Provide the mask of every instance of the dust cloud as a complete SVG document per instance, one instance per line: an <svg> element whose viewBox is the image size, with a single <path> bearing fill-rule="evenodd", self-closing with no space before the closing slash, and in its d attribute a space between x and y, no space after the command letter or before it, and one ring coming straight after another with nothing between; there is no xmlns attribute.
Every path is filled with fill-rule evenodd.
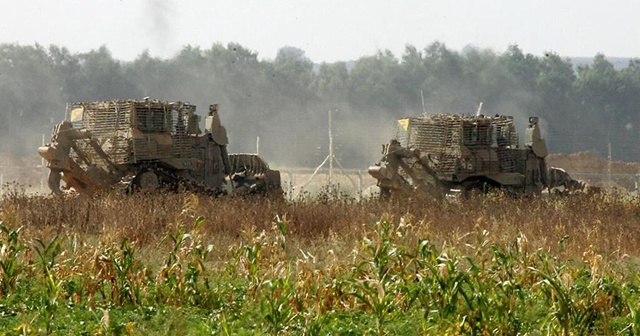
<svg viewBox="0 0 640 336"><path fill-rule="evenodd" d="M171 18L176 7L173 0L146 0L144 8L144 12L141 16L141 20L146 21L148 26L147 30L152 41L154 49L157 49L157 52L164 54L168 51L173 39L173 22Z"/></svg>

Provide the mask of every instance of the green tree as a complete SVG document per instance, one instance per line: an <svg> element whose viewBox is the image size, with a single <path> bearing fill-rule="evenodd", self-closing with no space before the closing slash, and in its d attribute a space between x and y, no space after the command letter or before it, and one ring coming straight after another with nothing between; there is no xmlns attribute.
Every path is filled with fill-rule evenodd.
<svg viewBox="0 0 640 336"><path fill-rule="evenodd" d="M504 63L507 69L514 79L514 83L520 88L531 91L535 90L536 84L536 79L540 70L540 64L538 58L531 54L524 54L520 48L516 45L510 45L499 61Z"/></svg>
<svg viewBox="0 0 640 336"><path fill-rule="evenodd" d="M351 79L349 85L349 103L358 109L367 110L385 111L390 112L395 111L396 113L405 109L397 90L397 83L402 80L399 75L399 62L389 50L380 51L374 56L363 57L358 59L351 73Z"/></svg>
<svg viewBox="0 0 640 336"><path fill-rule="evenodd" d="M42 133L50 134L51 129L50 125L64 116L65 99L64 94L64 82L58 78L47 51L41 45L29 46L21 46L13 44L2 44L0 48L0 100L3 104L3 111L0 115L0 135L5 139L12 139L12 141L2 141L4 151L26 152L36 147L40 142Z"/></svg>
<svg viewBox="0 0 640 336"><path fill-rule="evenodd" d="M77 100L99 100L122 99L137 99L141 98L141 93L135 85L129 79L125 77L123 67L120 61L115 60L106 46L102 46L97 50L93 50L87 53L79 55L82 73L81 84L77 88L78 92L73 94Z"/></svg>
<svg viewBox="0 0 640 336"><path fill-rule="evenodd" d="M226 47L218 43L205 51L212 82L209 87L213 90L211 94L217 101L222 103L222 109L225 113L225 122L230 129L242 129L253 136L247 137L230 135L235 142L234 148L239 148L243 151L251 151L255 149L255 136L265 138L266 123L273 118L278 110L274 99L277 93L267 74L267 67L258 58L258 54L235 43L229 43Z"/></svg>
<svg viewBox="0 0 640 336"><path fill-rule="evenodd" d="M171 97L172 90L176 85L173 79L174 77L175 67L169 67L169 62L156 57L152 57L147 50L140 54L133 62L129 63L124 66L124 74L128 80L132 82L139 91L142 97L149 97L152 99L162 99L167 100L176 98Z"/></svg>
<svg viewBox="0 0 640 336"><path fill-rule="evenodd" d="M459 53L449 50L444 43L435 42L424 49L424 57L426 76L425 82L423 84L427 110L433 112L462 113L468 113L474 110L479 102L478 100L472 102L468 99L469 95L468 76L465 72L464 59Z"/></svg>
<svg viewBox="0 0 640 336"><path fill-rule="evenodd" d="M619 84L617 90L618 100L615 102L617 106L616 110L618 122L617 134L621 144L615 147L618 152L618 158L627 160L640 161L640 69L640 59L633 59L629 61L628 66L617 73L617 77Z"/></svg>
<svg viewBox="0 0 640 336"><path fill-rule="evenodd" d="M321 99L328 102L334 102L334 104L341 104L346 101L349 81L349 73L345 62L337 62L335 63L322 63L319 68L317 76L315 76L312 84L312 88Z"/></svg>
<svg viewBox="0 0 640 336"><path fill-rule="evenodd" d="M62 85L62 91L66 101L78 101L80 98L78 94L83 91L83 86L84 84L82 74L82 64L77 54L71 54L67 48L51 45L48 50L49 56L49 60L57 78Z"/></svg>
<svg viewBox="0 0 640 336"><path fill-rule="evenodd" d="M584 138L583 141L587 148L591 148L596 151L600 156L607 156L607 144L612 141L616 134L616 130L620 128L619 121L618 104L620 84L618 80L616 71L611 63L607 60L603 54L599 54L595 56L592 65L579 66L577 69L577 79L576 83L577 97L580 108L578 112L579 117L582 121L580 126L592 136L588 138ZM603 138L608 141L602 141Z"/></svg>
<svg viewBox="0 0 640 336"><path fill-rule="evenodd" d="M313 63L305 55L303 50L293 47L283 47L278 52L272 66L272 82L281 94L294 101L299 105L312 98L309 91L310 85L313 80Z"/></svg>
<svg viewBox="0 0 640 336"><path fill-rule="evenodd" d="M486 105L484 110L496 113L495 109L502 99L505 80L508 76L506 69L499 64L498 57L493 51L485 49L483 50L470 46L463 49L464 64L463 70L464 79L461 90L463 92L460 96L465 105L466 109L461 111L471 113L476 112L480 102L482 102Z"/></svg>
<svg viewBox="0 0 640 336"><path fill-rule="evenodd" d="M516 45L512 45L508 49L500 58L499 63L504 65L509 76L505 78L503 99L511 101L515 109L512 113L516 114L535 115L546 118L548 117L545 110L541 109L542 102L537 91L536 81L540 72L540 66L539 59L531 54L524 54L520 48Z"/></svg>
<svg viewBox="0 0 640 336"><path fill-rule="evenodd" d="M399 71L400 80L397 82L398 91L405 103L407 108L413 111L423 111L425 107L422 101L425 94L425 89L424 85L427 78L427 72L424 58L422 52L412 45L406 45L404 54L402 56Z"/></svg>
<svg viewBox="0 0 640 336"><path fill-rule="evenodd" d="M570 152L583 150L580 146L581 140L585 135L576 125L580 124L578 109L575 99L575 92L574 88L576 76L573 66L568 59L562 59L558 54L548 51L540 61L540 68L536 83L542 106L539 114L545 118L548 144L550 149L555 152Z"/></svg>

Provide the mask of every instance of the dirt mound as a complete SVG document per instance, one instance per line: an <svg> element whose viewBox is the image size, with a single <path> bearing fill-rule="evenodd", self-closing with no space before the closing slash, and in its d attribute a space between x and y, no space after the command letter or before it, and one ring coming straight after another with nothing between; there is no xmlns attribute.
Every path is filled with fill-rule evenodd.
<svg viewBox="0 0 640 336"><path fill-rule="evenodd" d="M578 179L590 185L610 190L629 191L635 191L638 187L638 174L640 174L640 163L617 161L611 161L609 175L609 163L607 159L599 157L590 152L580 152L571 154L552 154L547 157L547 163L548 167L556 167L565 169L573 178Z"/></svg>
<svg viewBox="0 0 640 336"><path fill-rule="evenodd" d="M608 161L605 159L597 156L590 152L577 152L579 153L565 154L550 154L547 158L547 165L551 167L557 167L565 169L568 173L581 173L604 174L608 172ZM634 163L619 161L611 161L611 174L636 174L640 173L640 163Z"/></svg>

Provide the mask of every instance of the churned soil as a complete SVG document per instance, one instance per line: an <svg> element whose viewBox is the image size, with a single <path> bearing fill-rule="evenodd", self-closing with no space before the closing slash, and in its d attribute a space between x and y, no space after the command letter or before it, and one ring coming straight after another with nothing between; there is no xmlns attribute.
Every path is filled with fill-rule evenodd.
<svg viewBox="0 0 640 336"><path fill-rule="evenodd" d="M585 182L589 185L612 190L616 190L628 192L637 190L640 178L640 163L633 162L611 161L609 169L609 161L605 158L601 158L590 152L580 152L569 154L552 154L547 157L547 166L562 168L570 174L574 178Z"/></svg>
<svg viewBox="0 0 640 336"><path fill-rule="evenodd" d="M563 168L570 173L583 173L606 174L608 171L608 160L597 156L590 152L577 152L579 153L565 154L550 154L547 158L547 162L548 166ZM611 174L636 174L640 173L640 163L617 161L611 161Z"/></svg>

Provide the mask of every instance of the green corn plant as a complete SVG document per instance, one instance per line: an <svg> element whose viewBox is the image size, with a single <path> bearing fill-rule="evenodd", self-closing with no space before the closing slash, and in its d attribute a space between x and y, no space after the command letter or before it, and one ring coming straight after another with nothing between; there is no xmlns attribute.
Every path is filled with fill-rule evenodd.
<svg viewBox="0 0 640 336"><path fill-rule="evenodd" d="M549 258L545 256L540 256L543 263L541 269L530 267L530 271L537 275L540 279L534 286L540 289L546 298L549 309L547 319L543 320L544 326L548 328L554 328L548 324L550 319L556 319L559 324L561 333L565 336L570 334L571 319L573 314L573 306L570 288L561 281L562 273L566 274L564 265L557 265L554 267L550 266Z"/></svg>
<svg viewBox="0 0 640 336"><path fill-rule="evenodd" d="M484 330L492 326L491 319L500 304L502 299L496 291L496 284L492 282L491 276L486 268L482 264L478 265L474 259L468 256L463 258L470 265L467 270L459 271L467 275L461 290L462 300L459 304L459 313L462 317L462 321L459 325L459 329L465 333L476 334L482 334Z"/></svg>
<svg viewBox="0 0 640 336"><path fill-rule="evenodd" d="M3 236L0 236L0 270L2 271L0 281L0 297L5 296L15 289L17 278L25 267L19 264L19 257L22 252L27 249L26 245L20 242L19 238L21 227L15 230L11 230L0 222L0 232Z"/></svg>
<svg viewBox="0 0 640 336"><path fill-rule="evenodd" d="M280 242L280 246L284 251L286 247L286 246L287 224L285 218L281 219L279 215L276 215L276 226L277 230L273 230L277 232L277 237Z"/></svg>
<svg viewBox="0 0 640 336"><path fill-rule="evenodd" d="M129 241L129 240L125 238L121 242L119 250L110 250L110 254L111 265L115 273L115 281L112 281L112 295L115 304L122 305L125 301L134 304L139 304L141 295L141 286L134 278L135 249Z"/></svg>
<svg viewBox="0 0 640 336"><path fill-rule="evenodd" d="M262 256L262 244L259 242L254 242L256 243L246 245L242 247L241 252L240 260L242 265L248 272L248 278L250 283L255 284L259 284L259 278L260 260Z"/></svg>
<svg viewBox="0 0 640 336"><path fill-rule="evenodd" d="M275 265L279 263L285 248L285 242L286 224L282 221L277 221L271 228L272 236L263 231L252 239L251 243L241 245L240 265L242 270L247 273L247 277L249 281L249 287L257 291L264 280L265 282L266 271L270 270L276 272L281 268L275 267L271 269L266 268L262 269L262 265Z"/></svg>
<svg viewBox="0 0 640 336"><path fill-rule="evenodd" d="M173 248L169 253L164 263L159 277L161 288L165 288L162 294L163 299L173 302L178 301L183 297L182 292L184 282L181 260L179 254L179 250L186 240L190 238L190 235L179 231L176 235L168 234L167 236L173 244Z"/></svg>
<svg viewBox="0 0 640 336"><path fill-rule="evenodd" d="M163 266L160 277L162 286L167 290L165 294L173 300L183 301L198 305L211 303L213 299L212 296L209 277L205 276L205 262L208 255L213 249L213 245L206 246L199 240L197 230L204 222L204 217L198 217L194 223L193 230L187 234L183 229L174 234L169 234L164 238L170 240L172 248L169 253Z"/></svg>
<svg viewBox="0 0 640 336"><path fill-rule="evenodd" d="M222 272L223 276L214 288L218 289L218 295L226 297L226 301L217 304L225 309L226 324L233 324L233 317L239 315L247 300L254 300L258 299L258 287L261 281L259 276L260 262L262 247L262 242L256 241L250 244L241 244L230 247L231 257L226 263Z"/></svg>
<svg viewBox="0 0 640 336"><path fill-rule="evenodd" d="M371 311L375 319L375 333L380 335L385 333L384 328L386 323L394 318L400 307L404 306L406 290L402 286L405 276L404 258L408 255L402 251L396 241L396 237L401 236L401 225L395 226L386 220L382 220L377 223L372 239L364 238L362 244L364 251L363 260L354 267L352 275L343 281L340 286L344 288L345 294L353 297Z"/></svg>
<svg viewBox="0 0 640 336"><path fill-rule="evenodd" d="M212 291L211 282L205 266L206 261L210 253L213 249L213 245L204 245L198 233L198 229L204 222L205 218L201 216L196 218L193 226L191 244L184 249L185 256L188 260L184 274L185 290L188 301L195 305L210 307L216 300L214 291Z"/></svg>
<svg viewBox="0 0 640 336"><path fill-rule="evenodd" d="M428 239L420 239L412 255L416 265L416 281L409 286L406 286L409 292L410 302L413 305L416 301L420 308L424 310L423 319L423 328L425 332L429 332L431 322L433 322L432 313L437 313L437 308L435 307L434 288L434 279L428 265L435 265L440 252Z"/></svg>
<svg viewBox="0 0 640 336"><path fill-rule="evenodd" d="M625 306L624 300L623 287L619 280L612 274L607 273L600 276L585 269L578 272L578 276L574 281L573 292L575 292L575 297L574 301L575 311L573 318L576 333L586 335L595 333L604 334L612 334L613 330L610 322L615 314L616 316Z"/></svg>
<svg viewBox="0 0 640 336"><path fill-rule="evenodd" d="M273 335L277 335L288 330L292 321L299 315L290 304L293 299L293 293L290 282L290 274L288 273L284 276L275 279L271 279L263 281L260 287L260 310L263 318L267 323L269 332Z"/></svg>
<svg viewBox="0 0 640 336"><path fill-rule="evenodd" d="M533 273L541 279L533 286L538 288L543 295L549 308L549 314L544 322L548 328L557 329L558 328L548 323L553 319L557 320L559 325L559 331L564 335L575 334L581 335L598 334L608 334L613 332L609 323L615 311L622 307L624 299L618 281L605 274L600 275L602 270L596 272L596 268L576 267L571 267L566 264L552 264L549 256L539 255L542 263L538 268L530 268Z"/></svg>
<svg viewBox="0 0 640 336"><path fill-rule="evenodd" d="M625 283L622 287L622 300L624 305L628 311L628 317L630 321L628 325L622 330L624 331L628 330L631 335L640 335L640 301L638 295L639 288L638 288L637 284L633 284ZM636 283L640 282L640 277L635 276Z"/></svg>
<svg viewBox="0 0 640 336"><path fill-rule="evenodd" d="M44 289L41 293L40 308L42 314L46 320L47 333L51 333L53 326L53 322L58 306L58 300L60 293L62 282L56 278L54 270L57 264L56 260L60 254L62 249L57 236L48 243L44 243L41 239L36 239L36 243L33 248L38 257L39 265L42 271Z"/></svg>
<svg viewBox="0 0 640 336"><path fill-rule="evenodd" d="M455 256L450 256L446 253L442 253L438 256L436 265L430 264L426 265L431 274L431 297L438 311L439 318L442 320L448 320L459 313L460 300L462 299L469 304L471 301L467 295L464 288L468 281L469 276L466 272L457 270L461 259Z"/></svg>
<svg viewBox="0 0 640 336"><path fill-rule="evenodd" d="M487 239L482 239L482 247L491 254L481 255L477 260L469 256L463 257L469 266L466 272L468 276L466 284L467 294L464 301L468 310L466 322L471 333L485 333L518 334L522 332L523 325L518 315L526 309L522 306L527 300L527 295L524 290L523 282L527 278L521 274L523 269L519 265L522 255L518 242L504 245L490 243Z"/></svg>
<svg viewBox="0 0 640 336"><path fill-rule="evenodd" d="M168 285L170 290L174 290L182 287L183 283L182 258L182 251L187 240L193 240L193 236L197 230L204 222L204 217L199 216L195 220L194 225L191 232L187 232L181 225L178 225L179 229L174 233L169 233L165 235L161 242L170 241L171 245L171 249L163 265L161 276L163 282ZM191 195L184 200L184 204L180 216L182 218L191 218L194 210L198 203L198 197Z"/></svg>
<svg viewBox="0 0 640 336"><path fill-rule="evenodd" d="M420 240L416 248L411 254L416 267L416 283L411 286L411 300L417 302L420 308L424 311L423 318L423 329L428 333L463 333L467 328L475 329L477 317L468 315L473 312L477 312L473 299L468 293L473 293L474 284L470 280L470 272L474 270L460 270L461 259L451 247L449 253L438 250L429 240ZM462 317L462 322L458 324L452 323ZM466 304L466 309L462 311L462 304Z"/></svg>
<svg viewBox="0 0 640 336"><path fill-rule="evenodd" d="M291 282L291 273L289 269L281 259L286 248L287 223L285 219L276 216L270 235L263 232L251 238L251 243L243 244L233 250L233 257L226 267L226 272L229 276L240 275L247 278L248 282L235 283L231 295L240 298L246 293L250 294L250 298L259 303L261 316L266 323L266 327L271 334L278 334L292 328L291 322L300 315L296 310L296 294L294 288L295 282ZM272 267L262 269L262 264L268 264ZM234 308L239 308L236 304Z"/></svg>
<svg viewBox="0 0 640 336"><path fill-rule="evenodd" d="M527 260L527 256L523 254L523 250L521 244L522 239L516 239L515 241L505 244L491 244L489 249L491 252L491 266L484 270L477 270L485 275L484 279L495 293L492 298L494 309L486 309L485 312L489 312L496 317L499 324L509 328L507 333L514 334L519 333L520 322L516 316L522 303L526 302L526 294L522 289L528 286L527 269L522 266L522 262Z"/></svg>
<svg viewBox="0 0 640 336"><path fill-rule="evenodd" d="M205 260L209 254L213 249L213 245L204 246L200 241L196 245L191 247L189 253L189 260L187 264L187 268L184 275L185 283L185 291L191 303L199 306L211 304L213 299L212 294L213 294L209 278L206 274Z"/></svg>

